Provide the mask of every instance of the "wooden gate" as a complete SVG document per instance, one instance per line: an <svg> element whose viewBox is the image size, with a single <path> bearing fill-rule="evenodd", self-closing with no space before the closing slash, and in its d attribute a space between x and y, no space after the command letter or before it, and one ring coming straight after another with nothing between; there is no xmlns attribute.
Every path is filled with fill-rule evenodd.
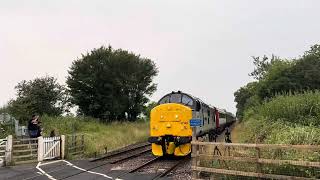
<svg viewBox="0 0 320 180"><path fill-rule="evenodd" d="M43 140L43 159L46 160L60 158L61 156L61 144L60 137L44 137Z"/></svg>
<svg viewBox="0 0 320 180"><path fill-rule="evenodd" d="M4 159L5 158L6 146L7 139L0 139L0 159L3 158Z"/></svg>

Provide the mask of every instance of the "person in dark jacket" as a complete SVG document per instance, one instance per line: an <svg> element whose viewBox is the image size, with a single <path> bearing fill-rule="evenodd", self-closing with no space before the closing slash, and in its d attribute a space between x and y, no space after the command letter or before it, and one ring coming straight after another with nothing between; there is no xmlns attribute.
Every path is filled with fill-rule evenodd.
<svg viewBox="0 0 320 180"><path fill-rule="evenodd" d="M33 115L31 120L29 121L28 126L28 130L30 138L35 138L39 137L41 132L40 131L39 120L39 116Z"/></svg>
<svg viewBox="0 0 320 180"><path fill-rule="evenodd" d="M231 138L231 133L229 127L226 127L225 138L225 142L228 143L232 143Z"/></svg>

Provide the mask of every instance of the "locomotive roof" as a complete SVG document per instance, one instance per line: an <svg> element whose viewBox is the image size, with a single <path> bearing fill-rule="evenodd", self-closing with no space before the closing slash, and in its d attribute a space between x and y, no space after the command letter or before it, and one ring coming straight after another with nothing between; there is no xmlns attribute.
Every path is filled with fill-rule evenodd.
<svg viewBox="0 0 320 180"><path fill-rule="evenodd" d="M162 98L168 96L166 95L175 94L183 94L188 96L194 99L195 100L196 100L202 103L202 104L211 108L215 108L221 113L230 114L234 115L232 113L228 112L224 109L221 109L206 103L199 98L196 97L190 94L182 92L183 91L176 91L178 92L173 91L172 92L167 94L160 99L159 101L161 101Z"/></svg>
<svg viewBox="0 0 320 180"><path fill-rule="evenodd" d="M198 101L204 105L211 108L215 108L221 113L225 113L226 115L226 113L230 114L234 115L233 114L229 112L224 109L217 108L216 106L212 106L212 105L206 103L199 98L187 93L180 91L172 91L172 92L167 94L162 97L159 101L161 101L161 99L171 94L184 94L192 98L193 99Z"/></svg>
<svg viewBox="0 0 320 180"><path fill-rule="evenodd" d="M182 92L183 91L176 91L178 92L173 91L172 92L167 94L160 99L160 100L164 97L171 94L183 94L188 96L194 99L195 100L196 100L209 107L215 108L215 106L210 105L201 100L201 99L194 96L190 94Z"/></svg>

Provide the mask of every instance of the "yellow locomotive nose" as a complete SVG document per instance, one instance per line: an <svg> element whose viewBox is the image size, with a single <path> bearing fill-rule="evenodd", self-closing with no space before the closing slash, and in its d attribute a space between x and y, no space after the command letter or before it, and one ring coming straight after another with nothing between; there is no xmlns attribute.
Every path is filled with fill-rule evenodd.
<svg viewBox="0 0 320 180"><path fill-rule="evenodd" d="M192 135L192 130L189 123L190 119L192 119L192 111L190 107L185 106L181 104L171 103L159 105L152 109L151 113L150 122L150 133L151 137L149 138L152 145L152 151L154 155L158 156L162 156L165 154L185 155L187 155L190 151L190 145L180 144L178 142L180 138L185 138L189 139Z"/></svg>

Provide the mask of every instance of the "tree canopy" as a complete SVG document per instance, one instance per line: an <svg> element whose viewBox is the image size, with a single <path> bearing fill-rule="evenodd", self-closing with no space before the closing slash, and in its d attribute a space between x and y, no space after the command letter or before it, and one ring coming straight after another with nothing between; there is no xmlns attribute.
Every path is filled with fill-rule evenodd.
<svg viewBox="0 0 320 180"><path fill-rule="evenodd" d="M314 45L299 58L295 59L288 60L273 56L270 58L263 56L263 58L257 57L253 57L253 61L255 68L253 72L249 74L249 75L254 77L257 81L246 85L235 92L235 102L237 102L237 114L241 117L245 108L252 107L260 102L267 101L273 97L278 94L289 93L302 92L308 90L316 90L320 89L320 45Z"/></svg>
<svg viewBox="0 0 320 180"><path fill-rule="evenodd" d="M30 118L32 114L37 114L41 115L45 114L53 116L61 115L64 112L68 110L67 103L68 101L66 93L66 89L58 83L56 78L47 76L43 77L28 81L24 80L19 83L15 88L17 92L17 98L10 101L8 107L10 113L18 119L22 121L26 121Z"/></svg>
<svg viewBox="0 0 320 180"><path fill-rule="evenodd" d="M73 62L73 63L69 71L69 75L67 79L67 84L70 90L72 104L73 103L79 106L79 113L84 115L102 119L115 120L123 120L121 119L135 120L139 114L143 111L144 104L148 102L147 96L152 94L156 89L156 84L152 82L153 79L158 73L157 67L153 61L147 58L143 58L133 53L121 49L115 50L110 46L106 47L102 47L95 49Z"/></svg>

